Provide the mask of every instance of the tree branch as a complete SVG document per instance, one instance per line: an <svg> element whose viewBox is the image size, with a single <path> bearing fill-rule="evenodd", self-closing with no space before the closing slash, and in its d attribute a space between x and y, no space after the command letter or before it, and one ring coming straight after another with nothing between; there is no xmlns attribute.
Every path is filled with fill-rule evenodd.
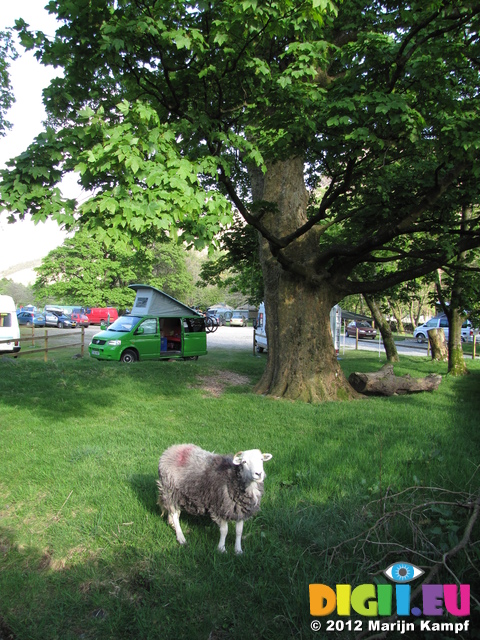
<svg viewBox="0 0 480 640"><path fill-rule="evenodd" d="M411 594L410 601L413 602L422 591L422 585L431 583L437 575L441 568L444 567L451 573L452 573L445 562L466 548L470 541L473 528L475 525L480 512L480 497L477 499L471 516L464 531L461 541L442 556L442 560L435 563L430 570L426 577L422 582ZM387 632L368 636L367 640L382 640L387 637ZM381 620L385 623L393 623L398 619L398 615L395 614L387 618ZM357 640L360 640L366 636L368 632L366 631L357 635ZM460 582L456 576L457 582Z"/></svg>
<svg viewBox="0 0 480 640"><path fill-rule="evenodd" d="M458 163L447 173L442 181L429 189L416 207L396 224L392 225L387 224L375 234L365 235L356 245L334 245L323 253L317 260L317 264L324 264L334 258L352 258L353 265L366 256L376 250L384 249L386 244L392 240L403 235L413 233L412 225L422 214L434 205L450 186L471 163L464 159ZM345 266L351 267L351 263Z"/></svg>

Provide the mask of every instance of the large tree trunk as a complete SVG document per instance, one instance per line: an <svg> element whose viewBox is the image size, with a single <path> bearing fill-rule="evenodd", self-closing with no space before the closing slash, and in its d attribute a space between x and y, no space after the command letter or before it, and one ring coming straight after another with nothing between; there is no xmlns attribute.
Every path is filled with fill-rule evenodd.
<svg viewBox="0 0 480 640"><path fill-rule="evenodd" d="M332 302L330 296L324 291L312 289L283 271L277 274L275 289L270 278L265 280L266 327L268 343L268 360L264 374L256 388L257 392L315 403L327 400L347 399L356 396L346 379L337 360L334 348L329 317ZM274 265L269 265L268 271L275 271Z"/></svg>
<svg viewBox="0 0 480 640"><path fill-rule="evenodd" d="M260 257L264 279L268 357L266 369L256 388L257 392L274 396L313 402L359 397L346 380L337 360L330 328L330 310L340 297L329 282L313 286L303 276L282 268L273 253L277 250L261 236L260 241ZM277 236L290 233L306 221L306 210L308 198L303 176L303 162L299 157L270 165L264 177L251 171L252 190L255 202L262 200L276 205L276 212L266 207L261 222ZM308 263L309 256L315 254L317 239L313 229L282 253L288 261L288 256L304 257L303 263Z"/></svg>
<svg viewBox="0 0 480 640"><path fill-rule="evenodd" d="M385 318L376 301L370 296L364 295L365 300L375 321L377 327L381 333L388 362L399 362L399 358L390 325Z"/></svg>

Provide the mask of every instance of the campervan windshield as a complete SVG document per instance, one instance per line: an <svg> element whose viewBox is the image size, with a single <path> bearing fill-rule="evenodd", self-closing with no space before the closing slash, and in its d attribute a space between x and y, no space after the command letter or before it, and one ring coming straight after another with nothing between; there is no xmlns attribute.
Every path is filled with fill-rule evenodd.
<svg viewBox="0 0 480 640"><path fill-rule="evenodd" d="M109 331L115 332L121 332L125 333L131 331L134 326L138 323L141 317L137 316L122 316L116 320L113 324L109 326Z"/></svg>

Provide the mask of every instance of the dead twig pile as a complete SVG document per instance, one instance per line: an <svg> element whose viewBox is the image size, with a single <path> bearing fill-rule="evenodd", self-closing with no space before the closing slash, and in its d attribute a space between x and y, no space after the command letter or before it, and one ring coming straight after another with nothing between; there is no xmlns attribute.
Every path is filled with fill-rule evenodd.
<svg viewBox="0 0 480 640"><path fill-rule="evenodd" d="M373 523L360 533L332 547L325 549L321 554L329 565L339 562L346 556L357 559L357 572L383 581L383 571L394 562L409 562L423 569L425 573L420 585L412 590L411 599L412 607L421 594L422 585L430 582L469 583L480 584L480 493L449 491L441 488L415 486L396 493L387 492L382 498L369 502L362 510L363 520ZM471 603L480 613L480 602L475 598L472 587ZM385 638L386 633L369 636L369 640ZM392 615L381 622L395 622L398 616ZM360 640L369 634L366 630L356 636Z"/></svg>

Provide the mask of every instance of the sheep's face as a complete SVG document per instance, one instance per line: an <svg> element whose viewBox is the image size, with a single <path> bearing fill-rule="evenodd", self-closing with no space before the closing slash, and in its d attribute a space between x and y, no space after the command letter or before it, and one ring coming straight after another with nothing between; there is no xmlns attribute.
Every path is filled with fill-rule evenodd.
<svg viewBox="0 0 480 640"><path fill-rule="evenodd" d="M263 482L266 476L263 467L263 462L271 459L272 455L269 453L263 453L257 449L240 452L234 455L233 462L236 465L241 465L242 473L247 482Z"/></svg>

